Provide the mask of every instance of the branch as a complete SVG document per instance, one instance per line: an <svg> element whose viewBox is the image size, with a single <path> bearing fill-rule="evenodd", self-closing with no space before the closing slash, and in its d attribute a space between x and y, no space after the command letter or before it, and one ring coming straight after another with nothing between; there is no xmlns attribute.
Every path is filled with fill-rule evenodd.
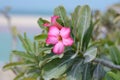
<svg viewBox="0 0 120 80"><path fill-rule="evenodd" d="M116 65L109 61L106 61L102 59L97 58L93 60L93 62L98 63L99 63L105 66L113 69L117 69L120 70L120 65Z"/></svg>

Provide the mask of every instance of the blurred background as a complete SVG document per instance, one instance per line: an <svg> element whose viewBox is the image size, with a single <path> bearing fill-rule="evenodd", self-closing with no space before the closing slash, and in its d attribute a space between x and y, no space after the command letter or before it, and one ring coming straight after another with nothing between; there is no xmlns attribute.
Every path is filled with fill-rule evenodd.
<svg viewBox="0 0 120 80"><path fill-rule="evenodd" d="M21 44L19 40L17 39L16 35L17 31L18 33L22 33L26 32L28 36L32 41L34 36L34 35L39 34L41 31L37 23L38 18L43 17L41 18L48 19L48 21L53 14L53 12L54 8L60 5L63 5L66 9L69 15L72 11L73 13L74 8L78 5L83 5L88 4L91 8L93 11L98 10L102 11L104 13L108 8L114 4L119 3L120 3L120 0L0 0L0 65L4 65L3 64L8 62L9 61L9 57L11 52L11 50L15 49L22 50Z"/></svg>

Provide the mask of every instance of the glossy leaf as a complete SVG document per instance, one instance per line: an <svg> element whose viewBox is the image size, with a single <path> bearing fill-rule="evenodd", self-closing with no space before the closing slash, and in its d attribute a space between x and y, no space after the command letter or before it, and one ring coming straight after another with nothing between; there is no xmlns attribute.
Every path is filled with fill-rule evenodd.
<svg viewBox="0 0 120 80"><path fill-rule="evenodd" d="M73 28L75 28L74 30L76 30L76 27L75 27L77 22L77 19L79 14L78 13L81 7L79 6L77 6L74 11L71 15L72 20L72 24ZM74 31L74 32L75 32L76 31Z"/></svg>
<svg viewBox="0 0 120 80"><path fill-rule="evenodd" d="M120 72L118 71L115 73L111 71L106 74L109 75L111 77L115 80L119 80L120 78L119 74L120 76Z"/></svg>
<svg viewBox="0 0 120 80"><path fill-rule="evenodd" d="M105 75L105 72L102 66L100 65L102 64L98 64L94 71L93 75L93 79L96 80L102 80Z"/></svg>
<svg viewBox="0 0 120 80"><path fill-rule="evenodd" d="M92 20L90 25L91 26L87 29L83 38L82 50L85 51L87 49L91 36L92 38L92 33L94 26L92 22Z"/></svg>
<svg viewBox="0 0 120 80"><path fill-rule="evenodd" d="M14 53L12 54L19 56L19 57L24 59L27 60L34 61L33 58L35 57L31 55L21 51L17 51L15 50L11 52Z"/></svg>
<svg viewBox="0 0 120 80"><path fill-rule="evenodd" d="M106 74L103 80L114 80L110 75Z"/></svg>
<svg viewBox="0 0 120 80"><path fill-rule="evenodd" d="M79 29L78 34L80 34L79 36L81 39L81 44L82 46L83 38L87 29L89 28L91 20L91 12L90 8L86 5L86 6L81 7L80 14L79 13L80 18L78 19L79 23L77 23L78 25L77 24L78 28L79 26L78 31Z"/></svg>
<svg viewBox="0 0 120 80"><path fill-rule="evenodd" d="M113 63L120 64L120 52L116 46L111 46L109 49L109 50L112 60L115 62Z"/></svg>
<svg viewBox="0 0 120 80"><path fill-rule="evenodd" d="M72 65L73 59L55 59L53 60L47 64L45 66L43 70L44 70L43 73L44 71L43 76L43 77L45 80L49 80L53 78L58 78L64 73L65 73L66 70Z"/></svg>
<svg viewBox="0 0 120 80"><path fill-rule="evenodd" d="M62 6L58 6L58 7L54 9L54 15L60 16L60 19L57 20L59 21L60 20L61 21L63 25L64 26L69 27L68 19L66 11L64 7Z"/></svg>
<svg viewBox="0 0 120 80"><path fill-rule="evenodd" d="M82 80L92 80L91 73L92 75L91 70L91 65L92 64L88 63L84 65L84 68L82 76Z"/></svg>
<svg viewBox="0 0 120 80"><path fill-rule="evenodd" d="M89 27L85 33L84 37L83 38L82 51L85 51L88 47L90 40L92 36L92 34L94 27L99 21L100 20L98 20L93 23L92 21L92 19Z"/></svg>
<svg viewBox="0 0 120 80"><path fill-rule="evenodd" d="M71 70L71 72L70 70L67 76L66 80L82 80L82 76L83 68L83 60L79 61L79 63L74 64Z"/></svg>
<svg viewBox="0 0 120 80"><path fill-rule="evenodd" d="M73 35L76 36L77 36L77 37L81 43L82 46L83 38L87 29L89 28L91 20L91 12L90 8L86 5L84 7L83 5L80 9L79 7L78 13L77 20L74 21L76 21L76 25L73 27L76 27L77 35Z"/></svg>
<svg viewBox="0 0 120 80"><path fill-rule="evenodd" d="M24 35L24 39L26 43L28 45L28 49L32 52L30 53L34 53L33 48L33 44L28 38L25 32Z"/></svg>
<svg viewBox="0 0 120 80"><path fill-rule="evenodd" d="M44 28L43 24L48 23L50 23L48 21L41 18L38 19L38 23L40 27L40 28L44 29L45 27Z"/></svg>
<svg viewBox="0 0 120 80"><path fill-rule="evenodd" d="M34 39L38 41L42 41L45 42L46 38L47 38L47 34L41 34L34 37Z"/></svg>
<svg viewBox="0 0 120 80"><path fill-rule="evenodd" d="M36 80L36 78L25 78L22 80Z"/></svg>
<svg viewBox="0 0 120 80"><path fill-rule="evenodd" d="M73 30L72 31L74 35L74 36L77 40L79 38L76 36L78 36L77 32L78 32L76 25L77 25L77 20L79 13L78 13L81 7L79 6L77 6L74 11L71 15L72 20L71 23L72 21L72 26Z"/></svg>
<svg viewBox="0 0 120 80"><path fill-rule="evenodd" d="M50 54L46 56L41 59L39 63L39 67L42 67L43 66L54 59L58 58L60 56L56 55L52 55Z"/></svg>
<svg viewBox="0 0 120 80"><path fill-rule="evenodd" d="M85 59L85 63L89 62L96 58L97 52L97 48L93 48L95 47L88 49L84 54Z"/></svg>
<svg viewBox="0 0 120 80"><path fill-rule="evenodd" d="M22 73L19 73L14 79L14 80L18 80L24 76L24 75L23 71Z"/></svg>
<svg viewBox="0 0 120 80"><path fill-rule="evenodd" d="M18 36L20 40L21 41L24 48L27 52L31 53L32 50L31 49L29 45L28 46L28 42L26 42L26 37L25 39L22 35L18 34Z"/></svg>
<svg viewBox="0 0 120 80"><path fill-rule="evenodd" d="M11 68L15 66L22 65L25 63L21 62L12 62L10 63L9 63L3 66L4 69Z"/></svg>

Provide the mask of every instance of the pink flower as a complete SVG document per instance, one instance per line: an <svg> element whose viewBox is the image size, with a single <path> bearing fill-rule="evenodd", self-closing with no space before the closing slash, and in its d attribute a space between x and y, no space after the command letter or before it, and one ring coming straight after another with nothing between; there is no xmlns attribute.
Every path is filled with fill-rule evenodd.
<svg viewBox="0 0 120 80"><path fill-rule="evenodd" d="M47 27L54 26L58 27L60 30L62 27L56 20L60 17L58 16L52 16L51 19L51 23L48 23L42 24Z"/></svg>
<svg viewBox="0 0 120 80"><path fill-rule="evenodd" d="M63 28L59 29L55 26L51 26L49 29L48 36L46 40L47 45L48 44L50 44L54 45L53 50L54 53L59 55L60 54L64 52L65 45L66 46L71 46L73 44L73 40L70 35L70 28L66 27L61 27Z"/></svg>

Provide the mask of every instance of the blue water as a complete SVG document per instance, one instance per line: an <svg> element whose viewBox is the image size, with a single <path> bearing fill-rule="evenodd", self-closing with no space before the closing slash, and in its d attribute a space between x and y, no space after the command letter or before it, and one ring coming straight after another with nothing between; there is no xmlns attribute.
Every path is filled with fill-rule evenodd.
<svg viewBox="0 0 120 80"><path fill-rule="evenodd" d="M11 45L12 40L11 35L10 37L8 33L6 33L0 32L0 61L8 61L9 54L11 50L11 47L12 43Z"/></svg>
<svg viewBox="0 0 120 80"><path fill-rule="evenodd" d="M12 46L11 48L12 44L12 37L10 33L8 32L0 32L0 62L8 62L9 60L10 55L12 50ZM20 41L18 39L18 42L16 48L18 50L22 50L23 52L24 48L23 50L22 45ZM34 34L28 34L28 38L29 37L32 42L33 40L33 38Z"/></svg>

